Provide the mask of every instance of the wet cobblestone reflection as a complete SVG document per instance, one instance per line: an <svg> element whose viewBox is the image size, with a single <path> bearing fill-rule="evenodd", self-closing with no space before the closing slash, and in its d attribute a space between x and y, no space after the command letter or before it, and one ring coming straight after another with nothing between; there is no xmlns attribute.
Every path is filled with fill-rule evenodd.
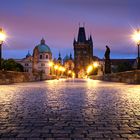
<svg viewBox="0 0 140 140"><path fill-rule="evenodd" d="M62 140L92 140L97 139L110 140L114 139L121 140L136 140L140 139L140 85L130 85L118 83L113 83L97 81L87 80L53 80L55 81L50 81L29 83L25 83L9 85L0 85L0 139L6 139L18 140L26 139L41 140L46 139L51 140L55 139Z"/></svg>

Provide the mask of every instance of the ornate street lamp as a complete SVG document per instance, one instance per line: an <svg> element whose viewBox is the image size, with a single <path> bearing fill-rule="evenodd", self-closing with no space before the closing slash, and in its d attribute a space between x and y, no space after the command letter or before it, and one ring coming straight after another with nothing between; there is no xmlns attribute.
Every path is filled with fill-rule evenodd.
<svg viewBox="0 0 140 140"><path fill-rule="evenodd" d="M91 73L93 69L93 65L89 65L87 69L87 72L88 76L90 72Z"/></svg>
<svg viewBox="0 0 140 140"><path fill-rule="evenodd" d="M99 66L98 62L94 62L93 65L94 68L97 68Z"/></svg>
<svg viewBox="0 0 140 140"><path fill-rule="evenodd" d="M59 67L58 65L54 65L55 74L57 77L57 71Z"/></svg>
<svg viewBox="0 0 140 140"><path fill-rule="evenodd" d="M140 29L137 29L132 36L133 40L137 43L138 48L138 52L137 63L137 69L140 69L140 47L139 49L140 45Z"/></svg>
<svg viewBox="0 0 140 140"><path fill-rule="evenodd" d="M2 68L2 45L6 38L6 36L2 29L0 27L0 71Z"/></svg>

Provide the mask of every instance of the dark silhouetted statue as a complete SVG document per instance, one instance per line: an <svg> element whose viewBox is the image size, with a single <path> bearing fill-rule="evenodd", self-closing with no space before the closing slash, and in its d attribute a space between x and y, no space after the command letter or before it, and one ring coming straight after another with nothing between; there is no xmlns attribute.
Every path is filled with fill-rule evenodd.
<svg viewBox="0 0 140 140"><path fill-rule="evenodd" d="M106 47L106 51L104 57L105 55L105 59L110 59L110 49L107 45Z"/></svg>
<svg viewBox="0 0 140 140"><path fill-rule="evenodd" d="M107 45L106 47L106 51L104 55L105 59L105 74L107 74L111 73L111 66L110 53L110 49Z"/></svg>

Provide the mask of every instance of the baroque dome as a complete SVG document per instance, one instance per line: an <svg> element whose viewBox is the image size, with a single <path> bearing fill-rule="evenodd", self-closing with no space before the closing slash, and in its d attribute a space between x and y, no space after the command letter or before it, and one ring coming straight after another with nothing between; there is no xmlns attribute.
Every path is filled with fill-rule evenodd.
<svg viewBox="0 0 140 140"><path fill-rule="evenodd" d="M38 48L39 53L51 53L50 47L49 46L45 44L45 40L43 39L42 39L39 45L36 46L37 50Z"/></svg>

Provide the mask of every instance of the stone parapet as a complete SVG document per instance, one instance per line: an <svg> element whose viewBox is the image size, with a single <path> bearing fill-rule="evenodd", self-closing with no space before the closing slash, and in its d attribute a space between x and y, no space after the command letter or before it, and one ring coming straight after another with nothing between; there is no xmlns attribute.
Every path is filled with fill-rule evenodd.
<svg viewBox="0 0 140 140"><path fill-rule="evenodd" d="M8 71L0 71L0 84L9 84L23 82L29 82L36 81L40 81L40 76L37 74L28 73L24 72L20 72Z"/></svg>
<svg viewBox="0 0 140 140"><path fill-rule="evenodd" d="M91 79L100 80L108 81L115 82L120 82L132 84L140 84L140 70L136 70L132 71L129 71L117 73L108 74L101 76L92 76Z"/></svg>

